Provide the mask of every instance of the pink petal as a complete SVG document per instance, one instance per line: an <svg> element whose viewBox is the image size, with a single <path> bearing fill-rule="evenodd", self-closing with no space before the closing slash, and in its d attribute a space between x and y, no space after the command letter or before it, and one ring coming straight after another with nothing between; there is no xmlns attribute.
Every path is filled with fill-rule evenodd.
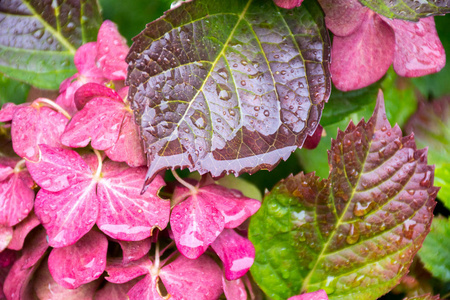
<svg viewBox="0 0 450 300"><path fill-rule="evenodd" d="M319 291L304 294L291 297L287 300L328 300L328 297L325 291L323 290L317 290Z"/></svg>
<svg viewBox="0 0 450 300"><path fill-rule="evenodd" d="M152 265L153 265L148 256L141 257L141 259L124 264L121 260L108 260L106 268L108 275L105 279L110 282L115 283L124 283L136 278L142 275L147 274L150 272Z"/></svg>
<svg viewBox="0 0 450 300"><path fill-rule="evenodd" d="M91 229L95 223L98 216L99 205L96 193L96 183L92 181L84 181L58 192L51 192L41 189L37 194L35 204L35 212L42 224L46 228L49 239L49 244L56 248L68 246L75 243Z"/></svg>
<svg viewBox="0 0 450 300"><path fill-rule="evenodd" d="M74 101L74 95L79 88L84 84L81 80L78 80L78 74L75 75L67 79L61 84L60 89L60 94L54 102L59 105L65 110L72 116L76 114L78 110Z"/></svg>
<svg viewBox="0 0 450 300"><path fill-rule="evenodd" d="M121 284L116 284L108 282L106 284L103 288L97 291L94 298L96 300L111 300L116 299L118 300L123 299L127 299L127 293L131 288L133 286L137 283L138 279L137 279Z"/></svg>
<svg viewBox="0 0 450 300"><path fill-rule="evenodd" d="M325 19L327 28L332 31L334 35L344 37L349 35L355 32L360 27L362 23L365 19L365 16L369 9L363 6L356 0L318 0L321 6L325 13Z"/></svg>
<svg viewBox="0 0 450 300"><path fill-rule="evenodd" d="M151 238L148 238L140 241L130 241L132 242L118 240L117 242L119 243L122 249L123 253L123 264L133 261L137 260L141 258L148 253L151 248Z"/></svg>
<svg viewBox="0 0 450 300"><path fill-rule="evenodd" d="M130 289L127 294L130 300L164 300L158 292L157 290L159 278L155 276L148 274L141 280Z"/></svg>
<svg viewBox="0 0 450 300"><path fill-rule="evenodd" d="M0 225L0 252L1 252L7 248L10 243L10 242L12 239L13 234L13 230L12 227L11 227Z"/></svg>
<svg viewBox="0 0 450 300"><path fill-rule="evenodd" d="M440 71L445 65L446 59L444 49L437 34L433 17L423 18L416 22L411 22L402 20L390 19L382 17L392 28L395 34L395 51L393 64L397 75L408 77L417 77L426 75Z"/></svg>
<svg viewBox="0 0 450 300"><path fill-rule="evenodd" d="M125 61L125 58L129 50L125 40L118 31L117 26L112 22L108 20L104 21L99 30L97 42L97 49L98 53L96 59L100 67L103 71L103 75L107 78L113 80L122 80L126 79L127 69L128 65Z"/></svg>
<svg viewBox="0 0 450 300"><path fill-rule="evenodd" d="M13 264L17 258L17 253L18 252L7 249L1 252L0 253L0 299L6 299L6 297L3 292L3 288L5 280Z"/></svg>
<svg viewBox="0 0 450 300"><path fill-rule="evenodd" d="M14 169L12 167L1 164L0 165L0 181L3 181L7 179L10 175L14 173Z"/></svg>
<svg viewBox="0 0 450 300"><path fill-rule="evenodd" d="M12 121L11 134L14 151L20 156L33 161L39 160L39 144L45 144L49 146L57 147L61 147L60 137L64 130L68 119L61 114L48 107L41 107L37 108L33 106L19 107L15 113Z"/></svg>
<svg viewBox="0 0 450 300"><path fill-rule="evenodd" d="M305 140L304 144L303 144L302 148L309 149L315 149L318 145L319 144L322 137L323 127L320 125L318 125L315 131L312 136L308 136Z"/></svg>
<svg viewBox="0 0 450 300"><path fill-rule="evenodd" d="M52 192L60 191L76 184L82 181L90 180L92 177L92 173L88 166L78 153L70 149L54 148L47 145L40 145L41 159L39 162L35 163L27 161L27 168L35 182L42 188Z"/></svg>
<svg viewBox="0 0 450 300"><path fill-rule="evenodd" d="M191 259L195 259L204 253L210 244L214 241L224 228L225 224L224 217L215 207L211 205L210 201L205 201L202 194L196 194L191 196L173 208L170 220L171 227L178 250L185 256Z"/></svg>
<svg viewBox="0 0 450 300"><path fill-rule="evenodd" d="M60 285L55 281L50 273L47 260L44 260L41 265L39 269L34 277L34 289L39 299L54 300L58 300L62 299L67 300L92 300L100 281L94 281L83 285L76 289L69 289L65 288ZM110 298L113 299L120 299L118 298Z"/></svg>
<svg viewBox="0 0 450 300"><path fill-rule="evenodd" d="M9 249L16 250L21 250L23 246L24 241L28 234L33 229L40 224L40 223L37 217L34 212L31 212L25 219L14 227L14 229L12 239L8 246Z"/></svg>
<svg viewBox="0 0 450 300"><path fill-rule="evenodd" d="M299 7L303 1L304 0L274 0L275 4L278 6L282 8L289 9L296 8L294 7Z"/></svg>
<svg viewBox="0 0 450 300"><path fill-rule="evenodd" d="M74 62L79 74L79 77L86 77L95 79L99 79L103 78L103 74L102 70L98 68L95 58L97 55L97 42L90 42L81 46L76 52L74 58ZM84 78L80 78L85 83L90 82L90 80L84 80Z"/></svg>
<svg viewBox="0 0 450 300"><path fill-rule="evenodd" d="M78 110L83 109L87 102L95 98L99 97L103 97L110 98L119 102L123 103L122 99L116 91L101 84L95 83L86 83L75 92L74 98L75 104Z"/></svg>
<svg viewBox="0 0 450 300"><path fill-rule="evenodd" d="M21 256L13 265L4 283L3 290L8 300L12 300L33 299L31 287L29 283L36 269L39 265L39 262L49 246L46 241L46 234L44 230L40 230L30 237L33 237L27 241Z"/></svg>
<svg viewBox="0 0 450 300"><path fill-rule="evenodd" d="M32 209L35 196L34 192L30 187L30 183L26 175L27 171L20 171L22 172L15 173L4 181L0 182L0 207L2 208L0 211L0 225L12 227L25 219Z"/></svg>
<svg viewBox="0 0 450 300"><path fill-rule="evenodd" d="M228 300L247 300L247 294L245 286L242 280L240 279L229 281L224 277L222 277L222 281L224 292L225 295Z"/></svg>
<svg viewBox="0 0 450 300"><path fill-rule="evenodd" d="M139 129L135 122L133 117L131 113L127 112L123 120L121 128L119 137L115 144L110 148L105 151L105 152L110 159L114 161L125 162L130 166L133 167L145 166L147 162L142 142L139 136Z"/></svg>
<svg viewBox="0 0 450 300"><path fill-rule="evenodd" d="M108 240L103 234L92 230L85 235L73 245L61 248L53 249L49 256L48 262L48 266L54 280L60 285L65 288L71 289L75 289L100 277L105 269L108 244Z"/></svg>
<svg viewBox="0 0 450 300"><path fill-rule="evenodd" d="M73 148L84 147L88 145L90 141L93 149L104 150L112 147L119 137L120 129L125 112L124 104L106 97L102 97L91 100L87 103L82 110L77 113L70 121L67 125L65 130L61 137L62 144Z"/></svg>
<svg viewBox="0 0 450 300"><path fill-rule="evenodd" d="M247 239L241 236L232 229L224 229L224 230L211 245L213 249L224 263L226 280L234 280L243 276L251 267L254 261L255 251L253 244Z"/></svg>
<svg viewBox="0 0 450 300"><path fill-rule="evenodd" d="M2 107L0 111L0 122L8 122L12 120L13 118L13 116L17 109L21 107L30 105L30 103L26 103L18 105L17 105L13 103L5 103Z"/></svg>
<svg viewBox="0 0 450 300"><path fill-rule="evenodd" d="M163 267L160 272L160 277L170 295L175 299L191 299L202 300L217 299L223 293L222 284L222 273L218 265L209 257L204 255L194 260L193 260L180 256L171 263Z"/></svg>
<svg viewBox="0 0 450 300"><path fill-rule="evenodd" d="M117 239L131 241L136 241L144 239L150 236L154 228L157 227L161 230L166 227L169 219L170 209L170 201L159 198L157 193L165 184L161 176L156 176L144 194L140 195L147 170L143 167L139 168L131 168L125 164L108 161L103 164L102 172L103 176L98 185L97 192L100 203L100 213L97 222L98 228L110 236Z"/></svg>
<svg viewBox="0 0 450 300"><path fill-rule="evenodd" d="M386 72L393 61L394 47L395 43L393 31L382 19L373 12L369 12L359 29L351 35L345 37L335 36L333 40L331 70L333 82L337 88L343 91L347 91L365 87L379 80Z"/></svg>
<svg viewBox="0 0 450 300"><path fill-rule="evenodd" d="M245 197L240 191L231 189L215 184L210 184L199 189L199 198L201 196L222 213L225 221L225 228L234 228L242 224L245 220L256 212L262 204L257 200Z"/></svg>

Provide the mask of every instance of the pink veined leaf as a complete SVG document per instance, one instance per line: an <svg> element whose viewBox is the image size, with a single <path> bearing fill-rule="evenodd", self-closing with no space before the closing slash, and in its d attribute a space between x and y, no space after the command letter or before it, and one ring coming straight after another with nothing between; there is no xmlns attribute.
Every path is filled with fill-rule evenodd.
<svg viewBox="0 0 450 300"><path fill-rule="evenodd" d="M28 240L20 257L16 260L8 274L4 283L3 291L8 300L12 300L33 299L32 292L32 286L29 284L31 279L48 247L45 230L40 229L32 233L31 238Z"/></svg>
<svg viewBox="0 0 450 300"><path fill-rule="evenodd" d="M65 116L48 107L42 106L35 102L35 105L20 107L15 112L12 121L11 134L14 151L20 156L33 161L39 160L39 144L45 144L54 147L61 147L60 137L64 130L68 120Z"/></svg>
<svg viewBox="0 0 450 300"><path fill-rule="evenodd" d="M290 9L301 6L301 2L302 4L303 0L274 0L275 4L281 8Z"/></svg>
<svg viewBox="0 0 450 300"><path fill-rule="evenodd" d="M229 281L224 277L222 277L222 281L224 293L227 299L230 300L247 300L247 294L246 289L244 283L240 278L238 279Z"/></svg>
<svg viewBox="0 0 450 300"><path fill-rule="evenodd" d="M0 182L0 207L3 207L0 211L0 225L12 227L26 218L32 209L35 196L35 193L32 188L33 182L27 170L21 170L16 171L4 180Z"/></svg>
<svg viewBox="0 0 450 300"><path fill-rule="evenodd" d="M37 227L40 223L34 212L32 211L23 221L16 225L13 229L13 235L11 240L8 246L8 249L15 250L21 250L23 246L25 239L30 231Z"/></svg>
<svg viewBox="0 0 450 300"><path fill-rule="evenodd" d="M232 190L215 184L212 184L199 188L194 195L186 187L176 187L174 194L179 198L187 197L188 198L173 208L170 220L172 230L177 247L180 252L188 258L195 259L204 253L210 244L214 241L224 228L234 228L238 226L258 210L261 204L256 200L244 197L240 191Z"/></svg>
<svg viewBox="0 0 450 300"><path fill-rule="evenodd" d="M139 136L139 130L138 126L134 121L133 115L129 112L126 112L122 123L119 136L117 140L113 146L105 151L106 155L113 161L124 162L133 167L145 166L147 162L143 144Z"/></svg>
<svg viewBox="0 0 450 300"><path fill-rule="evenodd" d="M123 264L133 261L137 260L141 258L149 252L151 248L151 238L146 238L146 239L139 241L123 241L117 240L117 241L120 245L122 249L123 255Z"/></svg>
<svg viewBox="0 0 450 300"><path fill-rule="evenodd" d="M245 275L252 265L255 257L255 250L253 244L246 238L241 236L232 229L224 229L224 230L211 245L213 249L217 254L224 264L225 272L225 276L227 280L235 280Z"/></svg>
<svg viewBox="0 0 450 300"><path fill-rule="evenodd" d="M331 64L332 79L337 88L343 91L347 91L361 88L369 85L380 79L387 71L393 60L395 44L395 36L392 30L379 16L372 12L368 12L361 26L353 34L343 37L335 36L333 41L332 54L333 60Z"/></svg>
<svg viewBox="0 0 450 300"><path fill-rule="evenodd" d="M319 144L322 137L323 129L324 128L320 125L318 125L315 131L312 136L308 136L305 140L304 144L303 144L302 148L309 149L315 149L318 145Z"/></svg>
<svg viewBox="0 0 450 300"><path fill-rule="evenodd" d="M54 300L58 300L62 299L67 300L92 300L96 290L100 282L99 280L90 282L79 287L75 289L69 289L64 287L60 285L55 281L50 273L47 260L44 260L41 264L34 277L34 290L39 299ZM119 298L109 298L112 299L121 299Z"/></svg>
<svg viewBox="0 0 450 300"><path fill-rule="evenodd" d="M340 36L342 37L347 36L355 32L361 25L366 19L366 15L369 9L365 7L356 0L318 0L325 13L325 19L327 28L332 31L335 36Z"/></svg>
<svg viewBox="0 0 450 300"><path fill-rule="evenodd" d="M319 291L304 294L291 297L287 300L328 300L328 297L325 291L323 290L317 290Z"/></svg>
<svg viewBox="0 0 450 300"><path fill-rule="evenodd" d="M222 272L217 264L209 257L204 255L194 260L189 259L181 255L175 260L161 269L160 273L160 277L169 294L175 299L194 299L203 300L216 299L223 293L222 284Z"/></svg>
<svg viewBox="0 0 450 300"><path fill-rule="evenodd" d="M127 294L131 287L135 285L138 281L138 279L135 279L128 282L120 284L116 284L108 282L106 283L104 287L97 291L94 298L96 300L102 300L123 299L127 299Z"/></svg>
<svg viewBox="0 0 450 300"><path fill-rule="evenodd" d="M117 140L119 136L121 126L126 110L123 102L119 102L107 97L98 97L88 102L81 111L75 114L67 125L65 130L61 137L61 142L66 146L74 148L83 147L87 146L91 141L92 148L100 150L104 150L112 147Z"/></svg>
<svg viewBox="0 0 450 300"><path fill-rule="evenodd" d="M0 225L0 252L1 252L7 248L11 241L13 236L13 231L12 227Z"/></svg>
<svg viewBox="0 0 450 300"><path fill-rule="evenodd" d="M76 91L74 97L75 104L78 110L82 110L87 102L98 97L105 97L113 99L119 102L123 102L122 97L114 90L103 85L95 83L86 83Z"/></svg>
<svg viewBox="0 0 450 300"><path fill-rule="evenodd" d="M97 44L97 53L96 60L100 68L103 72L103 77L113 80L123 80L126 78L128 65L125 61L125 58L129 50L125 40L119 33L116 25L112 22L108 20L105 20L99 30Z"/></svg>
<svg viewBox="0 0 450 300"><path fill-rule="evenodd" d="M65 288L71 289L75 289L100 277L105 269L108 244L108 240L103 234L92 230L85 235L73 245L65 247L53 249L49 256L48 262L48 266L54 280L60 285Z"/></svg>
<svg viewBox="0 0 450 300"><path fill-rule="evenodd" d="M126 164L108 161L103 164L102 171L103 175L102 179L98 182L97 192L100 204L100 213L97 223L100 229L111 237L123 240L133 241L142 240L149 237L156 226L161 230L165 228L169 220L170 208L170 201L159 198L157 193L166 184L161 176L156 176L145 193L141 195L141 191L146 172L146 167L136 168L130 168Z"/></svg>
<svg viewBox="0 0 450 300"><path fill-rule="evenodd" d="M399 76L412 77L417 77L426 75L440 71L445 66L446 58L444 49L439 39L435 26L434 17L422 18L417 22L413 22L382 17L385 22L391 26L395 34L395 50L393 62L394 69Z"/></svg>

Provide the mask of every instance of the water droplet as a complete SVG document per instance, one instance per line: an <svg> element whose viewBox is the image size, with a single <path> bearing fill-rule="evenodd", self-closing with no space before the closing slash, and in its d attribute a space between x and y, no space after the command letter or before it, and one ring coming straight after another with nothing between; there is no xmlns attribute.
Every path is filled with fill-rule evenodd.
<svg viewBox="0 0 450 300"><path fill-rule="evenodd" d="M217 71L219 76L226 80L228 80L229 75L228 74L227 70L224 68L222 68Z"/></svg>
<svg viewBox="0 0 450 300"><path fill-rule="evenodd" d="M247 61L243 60L241 60L241 64L244 66L245 66L249 63Z"/></svg>
<svg viewBox="0 0 450 300"><path fill-rule="evenodd" d="M242 80L241 83L242 86L246 86L246 81L244 80Z"/></svg>
<svg viewBox="0 0 450 300"><path fill-rule="evenodd" d="M222 100L225 100L226 101L230 99L231 97L231 92L225 90L221 90L219 94L219 98Z"/></svg>
<svg viewBox="0 0 450 300"><path fill-rule="evenodd" d="M207 124L207 120L203 112L196 110L195 112L190 118L192 122L197 128L201 129L205 129Z"/></svg>
<svg viewBox="0 0 450 300"><path fill-rule="evenodd" d="M287 72L284 70L282 70L281 73L281 75L285 75Z"/></svg>
<svg viewBox="0 0 450 300"><path fill-rule="evenodd" d="M358 241L360 236L359 232L359 228L352 223L350 226L348 234L346 238L346 242L349 244L354 244Z"/></svg>
<svg viewBox="0 0 450 300"><path fill-rule="evenodd" d="M43 29L40 29L36 30L33 34L34 37L38 39L39 39L43 36L44 32L44 30Z"/></svg>
<svg viewBox="0 0 450 300"><path fill-rule="evenodd" d="M355 204L353 212L355 216L359 216L360 217L365 215L372 210L375 205L375 202L372 201L364 203L358 202Z"/></svg>
<svg viewBox="0 0 450 300"><path fill-rule="evenodd" d="M233 109L229 109L228 111L231 116L235 116L236 114L236 113Z"/></svg>
<svg viewBox="0 0 450 300"><path fill-rule="evenodd" d="M270 116L270 113L267 109L266 111L265 109L264 114L266 117Z"/></svg>
<svg viewBox="0 0 450 300"><path fill-rule="evenodd" d="M428 188L431 186L431 172L429 171L427 171L424 177L420 182L420 186Z"/></svg>
<svg viewBox="0 0 450 300"><path fill-rule="evenodd" d="M408 219L404 222L402 227L402 231L405 237L409 239L412 239L414 232L414 228L416 224L416 221Z"/></svg>

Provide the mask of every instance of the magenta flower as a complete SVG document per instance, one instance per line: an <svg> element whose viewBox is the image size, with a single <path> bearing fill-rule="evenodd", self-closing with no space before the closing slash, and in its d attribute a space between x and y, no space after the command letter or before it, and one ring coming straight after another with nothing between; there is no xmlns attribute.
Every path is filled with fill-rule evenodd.
<svg viewBox="0 0 450 300"><path fill-rule="evenodd" d="M345 91L353 90L365 87L379 80L386 72L392 63L397 75L408 77L414 77L423 76L441 70L445 64L445 53L436 31L433 17L424 18L416 22L412 22L395 19L389 19L374 12L363 6L356 0L319 0L326 14L326 26L333 32L334 36L331 54L331 70L333 82L338 89Z"/></svg>
<svg viewBox="0 0 450 300"><path fill-rule="evenodd" d="M303 0L274 0L275 4L281 8L290 9L301 6L301 2L302 4Z"/></svg>

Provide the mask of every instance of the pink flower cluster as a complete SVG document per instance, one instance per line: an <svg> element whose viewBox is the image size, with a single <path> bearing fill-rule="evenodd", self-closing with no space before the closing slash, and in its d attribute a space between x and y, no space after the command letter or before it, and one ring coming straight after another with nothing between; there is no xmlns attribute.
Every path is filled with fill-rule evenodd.
<svg viewBox="0 0 450 300"><path fill-rule="evenodd" d="M444 67L446 60L444 49L437 34L433 17L422 18L417 22L413 22L396 19L390 19L380 15L365 7L356 0L318 0L325 13L326 27L334 34L331 53L331 74L334 85L339 89L345 91L359 89L374 83L384 76L391 64L398 75L406 77L418 77L440 71ZM300 6L301 1L295 0L274 0L279 7L290 8Z"/></svg>
<svg viewBox="0 0 450 300"><path fill-rule="evenodd" d="M10 139L3 139L0 160L0 290L0 299L64 298L81 299L145 299L166 299L166 293L177 299L216 299L223 293L230 299L247 299L247 290L252 292L250 281L245 275L253 263L255 251L244 230L234 230L259 209L261 202L243 196L241 192L220 186L210 180L174 186L172 200L159 198L159 192L166 184L161 175L157 176L142 194L147 168L144 150L127 96L128 87L124 87L127 65L124 60L129 49L112 22L105 21L99 30L97 42L85 44L76 51L75 62L78 72L61 84L59 97L54 101L42 98L22 105L6 104L0 111L0 121L3 128L11 131Z"/></svg>

